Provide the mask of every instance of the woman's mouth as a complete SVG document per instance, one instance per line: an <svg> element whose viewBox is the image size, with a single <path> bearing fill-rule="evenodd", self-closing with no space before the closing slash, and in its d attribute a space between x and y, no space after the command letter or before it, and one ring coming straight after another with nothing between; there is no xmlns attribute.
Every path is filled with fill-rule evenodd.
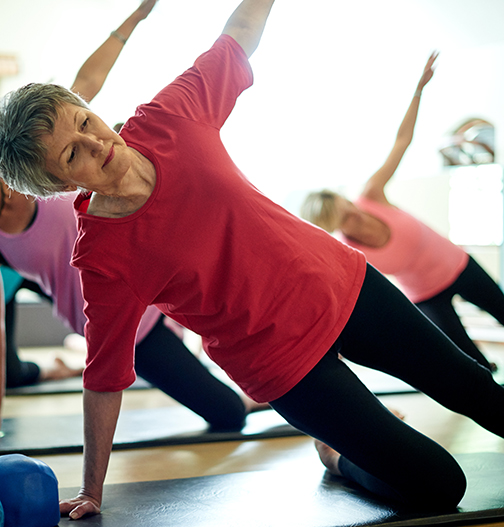
<svg viewBox="0 0 504 527"><path fill-rule="evenodd" d="M114 157L114 146L112 145L106 158L102 166L102 168L104 167L111 162Z"/></svg>

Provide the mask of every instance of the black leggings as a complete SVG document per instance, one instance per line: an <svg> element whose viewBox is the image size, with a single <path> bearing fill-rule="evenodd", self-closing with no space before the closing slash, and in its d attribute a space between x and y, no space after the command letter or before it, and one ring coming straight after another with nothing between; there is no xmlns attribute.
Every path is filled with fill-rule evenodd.
<svg viewBox="0 0 504 527"><path fill-rule="evenodd" d="M28 361L22 361L18 355L18 349L16 339L16 313L17 307L15 295L11 299L5 306L6 362L6 388L13 388L25 386L38 383L40 375L40 367L35 363ZM38 294L42 297L50 301L50 299L40 288L37 284L25 279L17 289L28 289Z"/></svg>
<svg viewBox="0 0 504 527"><path fill-rule="evenodd" d="M173 332L164 325L163 318L161 318L144 340L136 346L135 357L135 369L137 374L206 420L209 424L212 430L238 430L243 427L246 415L244 403L236 392L213 376Z"/></svg>
<svg viewBox="0 0 504 527"><path fill-rule="evenodd" d="M452 304L453 297L457 294L467 301L475 305L493 316L500 324L504 325L504 294L498 285L480 266L471 256L467 266L454 283L444 291L428 300L415 304L429 318L466 353L475 359L484 366L490 369L490 364L468 335Z"/></svg>
<svg viewBox="0 0 504 527"><path fill-rule="evenodd" d="M5 336L6 340L6 388L13 388L30 385L38 382L40 374L40 369L38 365L29 361L22 361L19 357L17 348L15 331L16 315L16 302L14 296L5 306L5 324L6 332Z"/></svg>
<svg viewBox="0 0 504 527"><path fill-rule="evenodd" d="M363 287L351 317L335 344L311 372L289 392L269 404L291 423L306 433L324 442L342 454L339 467L343 475L379 495L419 507L453 508L460 502L466 487L464 474L452 456L438 444L416 431L389 412L338 357L338 352L353 362L391 374L407 382L451 410L466 415L493 433L504 438L504 389L494 381L490 372L464 353L384 277L368 265Z"/></svg>

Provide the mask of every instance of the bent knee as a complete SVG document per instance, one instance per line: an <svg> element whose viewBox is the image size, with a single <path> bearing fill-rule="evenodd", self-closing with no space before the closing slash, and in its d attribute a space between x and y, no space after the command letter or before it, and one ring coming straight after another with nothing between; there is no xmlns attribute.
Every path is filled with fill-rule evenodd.
<svg viewBox="0 0 504 527"><path fill-rule="evenodd" d="M455 509L462 499L466 491L467 485L467 480L461 468L457 465L449 471L445 471L432 474L432 478L428 482L424 482L421 489L417 489L408 496L403 496L407 502L416 508L434 510L446 510Z"/></svg>

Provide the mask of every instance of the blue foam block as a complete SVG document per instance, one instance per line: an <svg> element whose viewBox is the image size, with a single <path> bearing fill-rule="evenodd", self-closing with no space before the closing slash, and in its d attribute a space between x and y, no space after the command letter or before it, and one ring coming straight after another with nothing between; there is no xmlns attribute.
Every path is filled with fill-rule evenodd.
<svg viewBox="0 0 504 527"><path fill-rule="evenodd" d="M41 461L19 454L0 455L0 501L3 507L3 522L0 522L0 527L54 527L60 522L58 484L57 479L50 467Z"/></svg>

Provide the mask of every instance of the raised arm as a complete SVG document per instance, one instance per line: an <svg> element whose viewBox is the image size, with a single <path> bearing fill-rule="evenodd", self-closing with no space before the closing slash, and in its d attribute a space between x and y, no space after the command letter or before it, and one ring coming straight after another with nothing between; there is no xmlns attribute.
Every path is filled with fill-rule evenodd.
<svg viewBox="0 0 504 527"><path fill-rule="evenodd" d="M157 0L144 0L138 8L125 20L85 62L80 69L73 84L72 90L89 102L96 96L102 87L110 71L128 39L140 21L144 20L151 12Z"/></svg>
<svg viewBox="0 0 504 527"><path fill-rule="evenodd" d="M420 99L423 89L433 76L434 66L438 53L434 51L429 58L426 64L422 75L418 83L416 91L398 131L394 145L385 162L369 179L366 184L362 195L370 199L384 203L388 203L384 190L385 186L394 174L397 168L412 140L420 103Z"/></svg>
<svg viewBox="0 0 504 527"><path fill-rule="evenodd" d="M228 35L235 39L245 52L249 58L256 49L260 41L265 25L274 2L274 0L243 0L228 20L224 28L223 33Z"/></svg>

